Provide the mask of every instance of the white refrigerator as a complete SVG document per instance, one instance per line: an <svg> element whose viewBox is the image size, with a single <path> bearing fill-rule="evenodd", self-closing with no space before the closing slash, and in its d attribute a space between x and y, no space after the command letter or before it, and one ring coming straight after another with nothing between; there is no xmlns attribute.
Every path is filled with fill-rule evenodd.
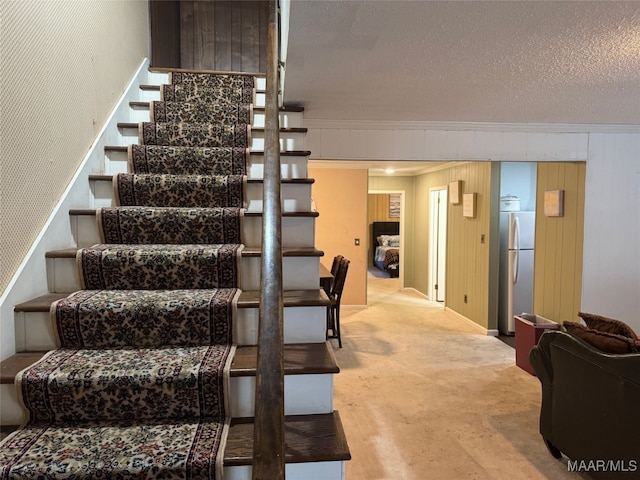
<svg viewBox="0 0 640 480"><path fill-rule="evenodd" d="M535 212L500 212L500 274L499 297L499 329L502 334L513 334L515 330L515 323L514 316L523 313L533 313L533 279L534 257L535 223Z"/></svg>

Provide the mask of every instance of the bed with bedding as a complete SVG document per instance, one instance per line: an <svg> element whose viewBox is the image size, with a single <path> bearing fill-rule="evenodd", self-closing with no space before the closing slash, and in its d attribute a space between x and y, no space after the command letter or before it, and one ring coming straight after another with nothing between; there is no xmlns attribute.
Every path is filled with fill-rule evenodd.
<svg viewBox="0 0 640 480"><path fill-rule="evenodd" d="M399 222L372 222L372 241L374 246L373 251L373 264L380 269L386 272L394 278L399 276L399 246L400 242L399 229Z"/></svg>

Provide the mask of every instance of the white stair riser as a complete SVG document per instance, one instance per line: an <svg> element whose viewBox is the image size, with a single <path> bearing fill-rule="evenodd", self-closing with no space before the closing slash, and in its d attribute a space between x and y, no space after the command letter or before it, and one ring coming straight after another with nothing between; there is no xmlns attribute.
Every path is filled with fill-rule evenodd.
<svg viewBox="0 0 640 480"><path fill-rule="evenodd" d="M298 414L302 415L307 414L329 413L333 411L333 374L320 374L316 375L285 375L285 414L290 415ZM231 377L230 382L230 408L232 417L250 417L254 415L255 388L255 377ZM18 425L23 422L25 414L21 403L18 398L15 384L1 384L0 389L0 397L2 404L1 420L2 425Z"/></svg>
<svg viewBox="0 0 640 480"><path fill-rule="evenodd" d="M309 247L314 247L315 217L283 217L282 222L282 240L284 248ZM95 215L70 215L72 232L78 247L87 247L103 242L100 236L97 221ZM261 246L262 228L262 217L248 216L243 218L242 231L242 243L248 247L257 247Z"/></svg>
<svg viewBox="0 0 640 480"><path fill-rule="evenodd" d="M325 341L326 308L321 306L310 306L306 307L284 307L284 340L286 344L297 343L317 343ZM15 312L16 351L41 351L53 349L58 347L52 319L49 312ZM239 308L235 328L234 337L237 344L242 345L257 345L258 331L259 308Z"/></svg>
<svg viewBox="0 0 640 480"><path fill-rule="evenodd" d="M280 132L280 149L286 151L304 150L305 146L304 147L305 132ZM257 131L253 130L251 133L251 146L252 150L256 150L263 151L265 146L264 139L264 131Z"/></svg>
<svg viewBox="0 0 640 480"><path fill-rule="evenodd" d="M281 184L282 211L285 213L300 212L311 212L311 184ZM263 183L248 183L245 190L245 200L247 211L252 212L263 212Z"/></svg>
<svg viewBox="0 0 640 480"><path fill-rule="evenodd" d="M307 178L308 174L307 167L308 157L304 155L298 156L281 155L280 159L281 163L281 175L282 179L294 179ZM104 174L112 175L118 173L128 173L128 160L126 152L110 150L105 155ZM264 155L260 154L253 154L249 156L249 163L247 166L247 175L248 179L260 179L264 178Z"/></svg>
<svg viewBox="0 0 640 480"><path fill-rule="evenodd" d="M289 463L285 465L285 473L287 480L344 480L345 476L345 466L346 462L340 461L332 462ZM234 467L224 467L224 476L225 480L252 480L252 466L234 466Z"/></svg>
<svg viewBox="0 0 640 480"><path fill-rule="evenodd" d="M21 403L18 399L17 390L15 384L0 384L0 404L2 408L0 412L0 425L21 425L25 419L26 415Z"/></svg>
<svg viewBox="0 0 640 480"><path fill-rule="evenodd" d="M315 217L282 217L282 244L284 248L299 248L314 247L315 243ZM263 217L249 217L244 218L242 237L242 243L248 247L260 247L262 243L262 237Z"/></svg>
<svg viewBox="0 0 640 480"><path fill-rule="evenodd" d="M319 257L283 257L283 286L285 290L315 289L319 287ZM50 292L73 292L81 289L80 278L77 264L75 258L47 258L47 277ZM260 275L261 257L242 257L240 288L244 290L260 290Z"/></svg>
<svg viewBox="0 0 640 480"><path fill-rule="evenodd" d="M296 156L280 155L281 169L281 175L282 179L299 179L308 177L308 172L307 168L308 164L308 156ZM249 179L260 179L264 178L264 155L259 155L255 154L250 156L250 162L247 168L247 175Z"/></svg>
<svg viewBox="0 0 640 480"><path fill-rule="evenodd" d="M285 184L281 185L282 199L282 208L284 213L303 212L307 212L311 211L311 184ZM111 180L94 180L90 182L90 190L92 195L91 202L91 208L95 208L115 206L113 185ZM263 196L263 183L247 183L245 190L245 204L249 212L262 212Z"/></svg>
<svg viewBox="0 0 640 480"><path fill-rule="evenodd" d="M316 257L283 257L283 289L288 290L302 290L319 288L319 259ZM260 277L261 257L244 257L242 264L242 275L241 282L243 290L260 290Z"/></svg>
<svg viewBox="0 0 640 480"><path fill-rule="evenodd" d="M303 123L302 112L291 112L285 111L279 113L279 124L280 128L293 128L302 127ZM265 124L265 110L254 111L252 126L258 128L264 128Z"/></svg>
<svg viewBox="0 0 640 480"><path fill-rule="evenodd" d="M169 74L165 72L161 72L149 71L148 74L148 84L153 85L158 85L167 84L169 81Z"/></svg>
<svg viewBox="0 0 640 480"><path fill-rule="evenodd" d="M333 411L333 374L319 374L315 375L285 375L285 415L301 415L319 413L329 413ZM230 383L230 396L232 400L231 417L250 417L254 415L255 388L255 377L232 377ZM236 399L242 399L239 403Z"/></svg>
<svg viewBox="0 0 640 480"><path fill-rule="evenodd" d="M326 307L320 306L309 306L305 307L284 307L284 340L285 344L299 343L317 343L325 341L326 335ZM242 308L238 310L238 328L235 335L236 341L239 345L256 345L258 340L259 314L258 308Z"/></svg>

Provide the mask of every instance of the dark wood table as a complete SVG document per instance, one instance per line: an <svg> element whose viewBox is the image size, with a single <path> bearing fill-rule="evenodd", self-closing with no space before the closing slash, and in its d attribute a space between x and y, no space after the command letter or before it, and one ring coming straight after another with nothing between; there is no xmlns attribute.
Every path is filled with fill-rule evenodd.
<svg viewBox="0 0 640 480"><path fill-rule="evenodd" d="M328 269L320 262L320 285L325 291L328 295L330 294L331 286L334 277Z"/></svg>

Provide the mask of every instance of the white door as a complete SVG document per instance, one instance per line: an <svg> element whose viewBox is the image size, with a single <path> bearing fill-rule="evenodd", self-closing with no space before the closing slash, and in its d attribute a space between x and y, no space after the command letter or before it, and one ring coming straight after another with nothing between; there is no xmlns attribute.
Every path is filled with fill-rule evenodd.
<svg viewBox="0 0 640 480"><path fill-rule="evenodd" d="M430 190L430 212L429 261L429 299L443 303L445 300L446 247L447 215L447 191L446 187L438 187Z"/></svg>

